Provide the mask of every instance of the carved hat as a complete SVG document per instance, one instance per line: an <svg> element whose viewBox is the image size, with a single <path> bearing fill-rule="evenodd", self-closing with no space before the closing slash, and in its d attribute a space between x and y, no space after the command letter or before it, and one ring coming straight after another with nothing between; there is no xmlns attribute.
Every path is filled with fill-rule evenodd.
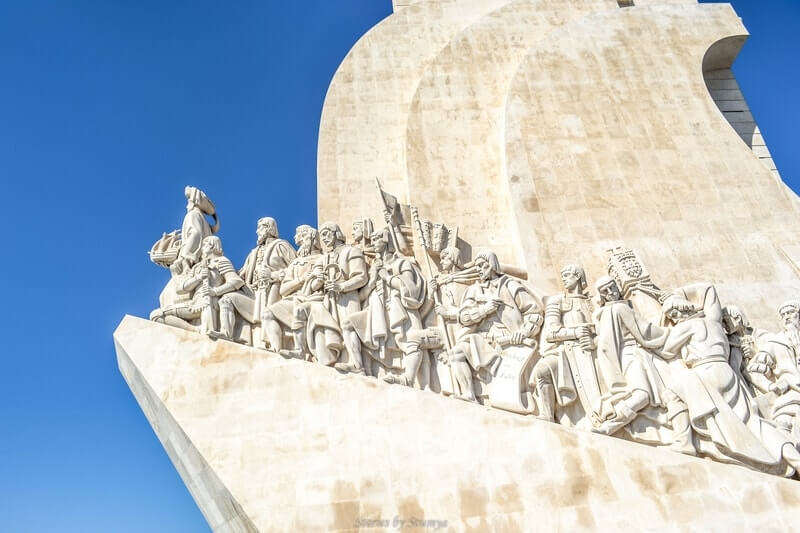
<svg viewBox="0 0 800 533"><path fill-rule="evenodd" d="M499 260L497 256L494 252L490 251L485 251L476 256L475 263L479 259L487 261L494 272L500 274L502 271L500 265Z"/></svg>
<svg viewBox="0 0 800 533"><path fill-rule="evenodd" d="M606 275L601 277L597 280L595 284L595 288L598 293L601 289L613 284L616 285L617 283L615 278L611 276Z"/></svg>
<svg viewBox="0 0 800 533"><path fill-rule="evenodd" d="M345 238L343 233L341 229L337 223L333 222L325 222L319 226L319 232L326 230L333 232L335 237L335 240L339 242L345 242Z"/></svg>
<svg viewBox="0 0 800 533"><path fill-rule="evenodd" d="M192 203L205 214L213 217L215 223L211 228L211 233L216 233L219 229L220 224L219 221L214 204L202 190L192 186L185 186L185 198Z"/></svg>
<svg viewBox="0 0 800 533"><path fill-rule="evenodd" d="M353 226L360 225L361 229L364 240L369 240L374 232L374 226L373 221L369 218L363 218L354 222Z"/></svg>
<svg viewBox="0 0 800 533"><path fill-rule="evenodd" d="M778 312L779 314L783 313L784 309L790 308L794 310L795 312L800 311L800 301L795 299L791 299L783 302L778 308Z"/></svg>

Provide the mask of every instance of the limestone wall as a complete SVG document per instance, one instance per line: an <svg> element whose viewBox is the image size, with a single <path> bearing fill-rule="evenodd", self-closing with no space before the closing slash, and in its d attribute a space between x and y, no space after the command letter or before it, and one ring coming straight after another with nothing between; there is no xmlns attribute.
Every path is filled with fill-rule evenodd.
<svg viewBox="0 0 800 533"><path fill-rule="evenodd" d="M729 70L748 33L729 4L641 1L621 9L615 0L555 0L455 1L423 0L401 9L371 30L353 48L334 78L323 110L318 167L319 220L338 220L345 227L365 215L382 220L380 200L374 187L374 176L382 177L386 189L420 208L420 215L457 227L473 249L495 248L503 262L527 268L532 283L545 293L558 291L556 276L564 262L582 261L592 279L604 274L606 249L622 244L638 249L658 283L665 288L703 279L717 284L726 303L739 303L759 327L778 328L776 306L788 296L800 296L800 250L786 221L798 217L798 199L783 183Z"/></svg>
<svg viewBox="0 0 800 533"><path fill-rule="evenodd" d="M331 369L191 333L127 316L114 334L120 368L162 442L215 531L348 531L386 519L388 527L361 530L394 530L394 519L447 522L439 531L663 530L678 531L790 531L800 518L800 483L736 467L698 459L609 437L574 431L557 425L355 375L340 375Z"/></svg>

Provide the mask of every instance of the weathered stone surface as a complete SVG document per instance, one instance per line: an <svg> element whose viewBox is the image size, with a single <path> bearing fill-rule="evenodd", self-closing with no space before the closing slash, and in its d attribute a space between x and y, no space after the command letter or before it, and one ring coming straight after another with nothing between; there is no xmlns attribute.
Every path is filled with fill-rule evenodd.
<svg viewBox="0 0 800 533"><path fill-rule="evenodd" d="M774 306L786 296L800 293L800 265L793 250L793 228L784 221L794 219L800 209L797 197L785 186L729 69L748 33L728 4L698 4L693 1L638 1L630 8L609 0L467 2L425 0L400 7L355 45L332 81L322 118L318 164L319 219L340 221L344 227L364 215L380 220L380 202L372 182L376 175L404 201L419 206L422 217L439 216L476 250L492 246L503 262L526 268L532 282L546 292L556 289L559 266L576 260L586 266L590 279L603 275L605 249L621 244L638 249L663 287L702 279L716 282L725 300L740 303L760 326L776 329Z"/></svg>
<svg viewBox="0 0 800 533"><path fill-rule="evenodd" d="M301 531L352 530L369 520L419 519L447 521L447 531L613 530L622 529L737 531L790 530L800 517L800 485L796 482L598 435L575 431L548 423L354 375L340 375L331 369L246 347L128 316L114 334L120 369L212 527L218 531Z"/></svg>

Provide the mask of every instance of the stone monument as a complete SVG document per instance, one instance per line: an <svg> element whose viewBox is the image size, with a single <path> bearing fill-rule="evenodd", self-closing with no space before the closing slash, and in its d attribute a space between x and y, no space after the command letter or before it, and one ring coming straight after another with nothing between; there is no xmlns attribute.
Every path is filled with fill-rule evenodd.
<svg viewBox="0 0 800 533"><path fill-rule="evenodd" d="M800 372L800 298L800 256L790 225L800 203L781 180L729 68L748 34L729 5L679 0L394 0L395 12L368 32L345 57L330 86L321 118L318 168L319 227L298 226L293 245L280 238L276 219L266 216L257 221L257 245L245 259L225 256L214 195L188 186L182 228L163 235L151 248L150 259L171 273L150 321L126 316L114 334L120 370L214 531L416 530L491 531L650 529L790 530L800 514Z"/></svg>

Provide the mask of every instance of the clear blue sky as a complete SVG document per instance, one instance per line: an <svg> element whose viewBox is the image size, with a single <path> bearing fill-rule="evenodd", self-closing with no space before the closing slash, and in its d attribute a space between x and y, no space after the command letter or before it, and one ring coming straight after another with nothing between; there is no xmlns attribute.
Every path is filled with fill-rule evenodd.
<svg viewBox="0 0 800 533"><path fill-rule="evenodd" d="M0 373L0 531L72 531L81 532L204 531L208 528L117 370L111 334L125 312L147 317L168 274L148 261L145 252L160 233L180 225L186 183L204 188L220 208L226 254L239 264L253 243L256 218L275 215L284 235L290 235L298 223L316 223L315 165L319 117L328 83L345 53L364 32L391 12L391 0L243 1L4 1L0 6L0 188L6 232L3 239ZM747 0L732 2L753 35L734 68L783 176L796 189L800 188L796 125L800 116L797 99L800 1Z"/></svg>

